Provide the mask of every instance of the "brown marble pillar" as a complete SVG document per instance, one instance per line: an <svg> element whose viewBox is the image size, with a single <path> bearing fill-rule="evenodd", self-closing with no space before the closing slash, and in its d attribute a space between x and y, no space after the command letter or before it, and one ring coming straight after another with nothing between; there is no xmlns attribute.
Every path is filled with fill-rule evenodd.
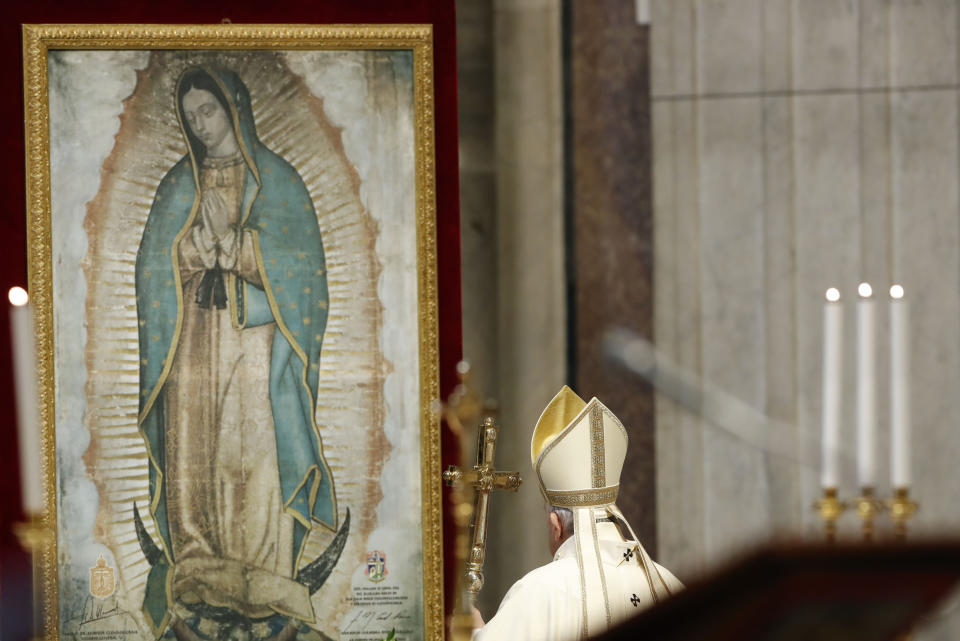
<svg viewBox="0 0 960 641"><path fill-rule="evenodd" d="M656 550L656 506L654 432L654 397L650 388L611 366L601 355L601 336L611 327L624 326L653 339L653 255L650 105L648 50L649 27L637 24L634 0L566 0L565 9L567 142L566 161L567 252L570 302L570 378L575 390L586 400L595 395L619 417L629 433L630 445L621 479L619 505L650 553Z"/></svg>

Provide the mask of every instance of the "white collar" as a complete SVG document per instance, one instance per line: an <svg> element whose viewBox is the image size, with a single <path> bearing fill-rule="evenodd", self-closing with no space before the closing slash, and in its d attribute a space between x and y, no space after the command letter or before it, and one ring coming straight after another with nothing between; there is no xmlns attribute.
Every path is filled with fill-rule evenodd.
<svg viewBox="0 0 960 641"><path fill-rule="evenodd" d="M554 561L557 561L567 557L574 558L576 557L576 547L575 536L571 535L561 544L554 556Z"/></svg>

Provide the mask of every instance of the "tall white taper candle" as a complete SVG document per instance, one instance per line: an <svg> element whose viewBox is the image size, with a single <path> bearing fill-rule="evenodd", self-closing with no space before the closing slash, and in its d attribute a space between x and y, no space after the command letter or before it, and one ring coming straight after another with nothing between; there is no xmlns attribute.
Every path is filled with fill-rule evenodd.
<svg viewBox="0 0 960 641"><path fill-rule="evenodd" d="M873 488L875 480L876 433L875 354L875 313L871 286L867 283L861 283L858 288L860 298L857 302L857 390L856 401L857 441L857 478L860 488Z"/></svg>
<svg viewBox="0 0 960 641"><path fill-rule="evenodd" d="M9 290L11 334L16 394L23 508L28 514L41 514L44 508L44 500L41 473L40 429L38 411L38 398L36 384L36 369L34 327L31 308L26 291L19 287Z"/></svg>
<svg viewBox="0 0 960 641"><path fill-rule="evenodd" d="M823 347L822 432L821 476L821 486L825 489L838 487L839 450L840 402L842 374L842 335L843 317L839 291L835 288L829 288L826 293L826 301L824 307Z"/></svg>
<svg viewBox="0 0 960 641"><path fill-rule="evenodd" d="M909 362L909 327L908 304L904 297L904 291L901 285L894 285L890 288L891 358L890 362L891 374L891 459L892 487L897 488L908 488L911 482L910 405Z"/></svg>

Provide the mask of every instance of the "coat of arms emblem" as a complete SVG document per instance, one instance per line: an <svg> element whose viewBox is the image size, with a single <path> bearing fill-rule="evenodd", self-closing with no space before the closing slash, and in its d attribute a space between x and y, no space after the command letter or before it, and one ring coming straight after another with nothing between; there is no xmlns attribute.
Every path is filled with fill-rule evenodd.
<svg viewBox="0 0 960 641"><path fill-rule="evenodd" d="M385 553L381 551L375 550L367 553L366 558L366 568L365 573L368 579L373 582L378 582L383 580L388 573L385 562Z"/></svg>
<svg viewBox="0 0 960 641"><path fill-rule="evenodd" d="M90 568L90 577L89 590L91 595L98 598L105 598L110 596L115 591L115 576L114 569L108 565L101 554L95 567Z"/></svg>

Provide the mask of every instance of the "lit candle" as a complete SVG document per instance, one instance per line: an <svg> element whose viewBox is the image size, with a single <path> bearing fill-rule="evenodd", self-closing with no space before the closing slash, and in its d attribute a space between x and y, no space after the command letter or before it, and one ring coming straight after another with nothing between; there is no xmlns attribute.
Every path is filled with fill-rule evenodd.
<svg viewBox="0 0 960 641"><path fill-rule="evenodd" d="M41 473L40 427L38 413L34 330L31 307L28 303L28 293L18 286L9 290L11 332L18 420L19 449L24 510L30 514L41 514L44 508L44 500Z"/></svg>
<svg viewBox="0 0 960 641"><path fill-rule="evenodd" d="M893 285L890 290L891 356L891 460L892 484L894 488L907 488L911 481L910 460L911 456L910 443L909 352L908 348L909 340L908 305L904 297L903 286Z"/></svg>
<svg viewBox="0 0 960 641"><path fill-rule="evenodd" d="M863 488L873 488L875 479L876 425L875 410L875 316L871 286L867 283L861 283L858 288L860 298L857 303L857 388L856 405L857 427L857 474L859 486Z"/></svg>
<svg viewBox="0 0 960 641"><path fill-rule="evenodd" d="M826 293L826 302L824 306L823 329L822 449L821 464L821 484L824 489L836 488L838 484L839 447L840 396L842 376L842 351L841 347L843 318L839 291L835 288L829 288Z"/></svg>

